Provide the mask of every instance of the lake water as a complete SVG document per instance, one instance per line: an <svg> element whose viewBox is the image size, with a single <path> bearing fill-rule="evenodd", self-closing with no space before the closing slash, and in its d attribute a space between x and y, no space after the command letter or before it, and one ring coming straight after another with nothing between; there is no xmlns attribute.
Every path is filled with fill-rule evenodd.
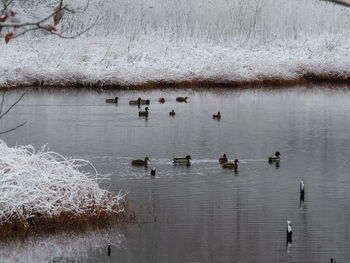
<svg viewBox="0 0 350 263"><path fill-rule="evenodd" d="M350 218L350 88L299 87L284 89L252 89L248 90L212 89L194 90L182 89L170 90L97 92L80 90L76 91L30 91L17 107L1 123L1 130L27 120L26 126L2 137L9 145L21 144L33 144L37 149L47 142L50 149L67 156L81 157L90 160L102 174L110 174L110 180L102 185L115 192L121 190L130 192L128 197L137 213L138 223L109 229L102 233L88 232L79 239L67 236L62 243L62 235L36 238L25 244L10 243L0 249L0 257L3 261L70 262L243 262L251 263L292 262L330 262L331 256L339 262L349 262ZM151 100L148 120L138 116L138 107L128 105L128 101L140 97ZM222 169L217 160L225 152L230 160L240 159L238 173ZM172 165L172 158L189 154L193 159L191 167ZM133 167L129 164L132 159L143 159L147 155L151 160L148 169ZM286 220L292 220L293 240L291 247L286 248ZM276 151L281 152L282 158L279 167L267 163L267 157ZM306 187L305 202L299 203L299 183L303 179ZM118 240L113 243L111 257L107 256L105 237ZM106 104L104 99L119 96L119 105ZM179 103L174 99L178 96L189 96L188 103ZM8 95L8 102L19 96L21 92L17 91ZM220 122L211 118L219 110L222 116ZM152 179L150 175L151 166L157 169L156 178ZM168 112L174 108L176 117L169 117ZM167 99L163 105L158 102L159 96ZM42 249L49 246L57 249Z"/></svg>

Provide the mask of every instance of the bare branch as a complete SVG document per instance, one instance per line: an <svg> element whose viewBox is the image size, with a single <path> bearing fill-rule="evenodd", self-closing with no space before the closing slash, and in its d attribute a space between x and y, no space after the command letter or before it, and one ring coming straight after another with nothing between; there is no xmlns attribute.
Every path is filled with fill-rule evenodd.
<svg viewBox="0 0 350 263"><path fill-rule="evenodd" d="M44 22L45 22L51 18L59 12L64 9L65 10L66 10L65 8L69 6L67 5L65 5L65 6L52 13L48 16L40 20L35 22L17 23L0 23L0 26L3 27L19 27L32 26L36 26L42 24Z"/></svg>
<svg viewBox="0 0 350 263"><path fill-rule="evenodd" d="M22 123L13 128L10 129L2 132L0 132L0 135L7 133L8 133L17 129L23 126L28 122L26 121Z"/></svg>
<svg viewBox="0 0 350 263"><path fill-rule="evenodd" d="M13 28L13 31L8 30L6 35L0 35L0 38L5 38L6 43L12 39L16 38L25 34L28 32L38 30L48 32L53 35L59 36L61 38L68 39L72 39L76 38L85 33L95 26L98 19L98 16L92 24L82 31L76 34L71 36L66 36L62 34L65 32L56 32L56 27L59 23L63 17L65 12L74 13L82 13L86 11L89 5L90 0L88 0L86 4L83 8L79 9L71 9L68 5L64 5L64 0L59 0L59 4L55 7L53 12L47 16L37 21L20 23L21 22L14 22L14 18L11 22L6 22L7 18L8 12L13 12L9 15L14 16L16 14L12 10L6 11L11 4L15 0L1 0L4 6L2 10L0 8L0 11L4 13L2 22L0 22L0 33L2 28ZM54 22L48 22L52 18Z"/></svg>
<svg viewBox="0 0 350 263"><path fill-rule="evenodd" d="M18 100L14 102L5 112L0 115L0 119L2 119L15 105L19 103L18 102L22 100L22 99L25 95L27 93L23 93L19 98L20 99L16 99Z"/></svg>
<svg viewBox="0 0 350 263"><path fill-rule="evenodd" d="M346 7L350 7L350 2L342 0L322 0L320 1L330 2L334 4L341 5Z"/></svg>
<svg viewBox="0 0 350 263"><path fill-rule="evenodd" d="M87 32L96 25L97 21L98 21L99 17L96 17L95 21L88 27L84 30L76 34L71 36L67 36L63 35L60 33L55 32L44 27L40 26L39 25L40 29L44 30L53 35L55 35L61 38L66 39L74 39L82 35Z"/></svg>
<svg viewBox="0 0 350 263"><path fill-rule="evenodd" d="M2 95L1 103L0 110L0 115L1 115L3 108L4 100L6 91L4 91Z"/></svg>

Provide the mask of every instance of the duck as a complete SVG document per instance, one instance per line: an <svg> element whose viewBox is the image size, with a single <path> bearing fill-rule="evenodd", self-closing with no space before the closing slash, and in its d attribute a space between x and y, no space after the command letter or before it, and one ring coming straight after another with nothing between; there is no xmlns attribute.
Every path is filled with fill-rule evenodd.
<svg viewBox="0 0 350 263"><path fill-rule="evenodd" d="M139 116L143 116L148 117L148 107L145 107L145 111L139 111Z"/></svg>
<svg viewBox="0 0 350 263"><path fill-rule="evenodd" d="M146 156L144 160L139 159L137 160L132 160L131 164L134 166L143 166L147 167L148 165L149 158L147 157Z"/></svg>
<svg viewBox="0 0 350 263"><path fill-rule="evenodd" d="M176 100L178 102L183 102L187 103L187 101L188 97L177 97Z"/></svg>
<svg viewBox="0 0 350 263"><path fill-rule="evenodd" d="M231 162L227 162L222 164L223 169L224 168L237 170L239 161L238 159L235 159L233 163Z"/></svg>
<svg viewBox="0 0 350 263"><path fill-rule="evenodd" d="M217 114L213 114L213 119L220 119L221 117L221 115L219 111Z"/></svg>
<svg viewBox="0 0 350 263"><path fill-rule="evenodd" d="M149 105L150 104L150 100L145 100L141 99L140 102L141 105Z"/></svg>
<svg viewBox="0 0 350 263"><path fill-rule="evenodd" d="M159 100L159 103L165 103L165 98L159 98L158 102Z"/></svg>
<svg viewBox="0 0 350 263"><path fill-rule="evenodd" d="M116 98L106 99L106 103L116 103L117 105L118 101L118 97L114 97Z"/></svg>
<svg viewBox="0 0 350 263"><path fill-rule="evenodd" d="M219 163L222 164L229 162L228 161L226 154L224 153L222 157L219 158Z"/></svg>
<svg viewBox="0 0 350 263"><path fill-rule="evenodd" d="M141 98L136 99L138 100L133 100L129 101L129 105L140 105L141 103Z"/></svg>
<svg viewBox="0 0 350 263"><path fill-rule="evenodd" d="M269 162L280 161L280 154L281 156L280 152L277 151L277 153L276 151L274 156L272 156L268 157L268 160Z"/></svg>
<svg viewBox="0 0 350 263"><path fill-rule="evenodd" d="M176 164L186 164L184 165L189 166L191 165L190 160L192 160L190 155L185 156L187 157L173 158L173 163Z"/></svg>
<svg viewBox="0 0 350 263"><path fill-rule="evenodd" d="M175 114L176 114L174 110L173 109L170 113L169 111L169 116L175 116Z"/></svg>

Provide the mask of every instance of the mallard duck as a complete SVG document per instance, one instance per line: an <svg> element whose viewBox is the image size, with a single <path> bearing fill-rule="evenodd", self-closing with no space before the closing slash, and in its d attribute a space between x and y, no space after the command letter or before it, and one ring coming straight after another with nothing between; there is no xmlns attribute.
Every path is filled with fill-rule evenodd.
<svg viewBox="0 0 350 263"><path fill-rule="evenodd" d="M280 152L275 152L275 155L273 156L268 157L268 161L271 162L276 161L280 161L280 154L281 156Z"/></svg>
<svg viewBox="0 0 350 263"><path fill-rule="evenodd" d="M213 119L220 119L221 117L221 115L219 111L218 113L213 115Z"/></svg>
<svg viewBox="0 0 350 263"><path fill-rule="evenodd" d="M190 155L187 155L187 156L183 158L184 157L177 158L173 158L173 163L176 164L186 164L184 165L189 166L191 165L190 160L192 160Z"/></svg>
<svg viewBox="0 0 350 263"><path fill-rule="evenodd" d="M225 153L224 153L222 157L219 158L219 163L222 164L229 162L228 161L228 160Z"/></svg>
<svg viewBox="0 0 350 263"><path fill-rule="evenodd" d="M222 165L223 168L232 169L236 170L238 167L239 160L237 158L236 160L235 158L234 163L230 162L224 163Z"/></svg>
<svg viewBox="0 0 350 263"><path fill-rule="evenodd" d="M159 103L165 103L165 98L159 98L158 102L159 100Z"/></svg>
<svg viewBox="0 0 350 263"><path fill-rule="evenodd" d="M145 107L145 111L139 111L139 116L146 116L147 118L148 114L148 107Z"/></svg>
<svg viewBox="0 0 350 263"><path fill-rule="evenodd" d="M140 102L141 105L149 105L150 104L150 100L145 100L141 99Z"/></svg>
<svg viewBox="0 0 350 263"><path fill-rule="evenodd" d="M141 98L136 99L138 100L133 100L129 101L129 105L140 105L141 103Z"/></svg>
<svg viewBox="0 0 350 263"><path fill-rule="evenodd" d="M106 99L106 103L118 103L118 97L113 98L115 99Z"/></svg>
<svg viewBox="0 0 350 263"><path fill-rule="evenodd" d="M177 97L176 100L178 102L186 102L187 104L187 101L188 97Z"/></svg>
<svg viewBox="0 0 350 263"><path fill-rule="evenodd" d="M149 159L148 157L144 157L146 158L143 160L140 159L136 160L132 160L131 164L134 166L143 166L147 167Z"/></svg>
<svg viewBox="0 0 350 263"><path fill-rule="evenodd" d="M176 114L174 110L170 111L172 112L169 112L170 117L171 116L175 116L175 114Z"/></svg>

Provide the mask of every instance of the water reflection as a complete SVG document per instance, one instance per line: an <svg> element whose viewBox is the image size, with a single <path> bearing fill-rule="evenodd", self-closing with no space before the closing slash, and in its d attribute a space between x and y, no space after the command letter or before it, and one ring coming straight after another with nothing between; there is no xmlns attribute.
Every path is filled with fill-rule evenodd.
<svg viewBox="0 0 350 263"><path fill-rule="evenodd" d="M122 262L278 262L327 262L332 257L345 262L350 261L349 239L350 197L349 157L350 153L350 124L348 117L350 110L350 88L334 89L300 87L292 89L256 90L194 90L114 91L103 93L76 91L64 93L29 93L22 103L2 125L8 126L21 121L28 121L27 127L3 138L10 145L32 143L37 149L46 142L53 151L90 160L100 172L111 176L110 181L104 181L103 186L117 192L120 188L129 192L129 198L138 214L140 224L130 226L120 232L126 236L122 249L118 250L118 259ZM138 116L139 108L129 106L128 101L139 97L151 99L149 116L147 122ZM239 159L239 167L237 171L223 169L217 160L225 152L230 160ZM285 223L287 218L293 222L293 244L291 249L286 243ZM172 164L173 157L192 155L191 167L176 166ZM150 157L149 169L130 166L131 160L145 157ZM96 248L89 251L85 261L96 262L105 262ZM284 158L278 163L268 164L268 156L280 150ZM302 201L298 187L301 179L306 183L307 193ZM119 97L118 106L105 103L105 98ZM188 103L177 103L175 98L179 96L189 96ZM220 122L213 121L212 114L219 111L223 114ZM156 175L153 180L150 174L152 166L156 168ZM175 118L170 118L169 113L173 108L176 113ZM167 99L163 105L157 101L160 97ZM102 254L107 257L107 246ZM115 254L112 246L111 257Z"/></svg>
<svg viewBox="0 0 350 263"><path fill-rule="evenodd" d="M17 239L5 242L5 241L0 242L0 256L1 262L86 262L89 257L91 257L90 252L94 250L94 255L103 263L109 255L112 259L116 259L117 251L121 249L125 238L116 227L99 230L92 230L85 232L75 232L63 233L47 236L32 236L27 239Z"/></svg>

